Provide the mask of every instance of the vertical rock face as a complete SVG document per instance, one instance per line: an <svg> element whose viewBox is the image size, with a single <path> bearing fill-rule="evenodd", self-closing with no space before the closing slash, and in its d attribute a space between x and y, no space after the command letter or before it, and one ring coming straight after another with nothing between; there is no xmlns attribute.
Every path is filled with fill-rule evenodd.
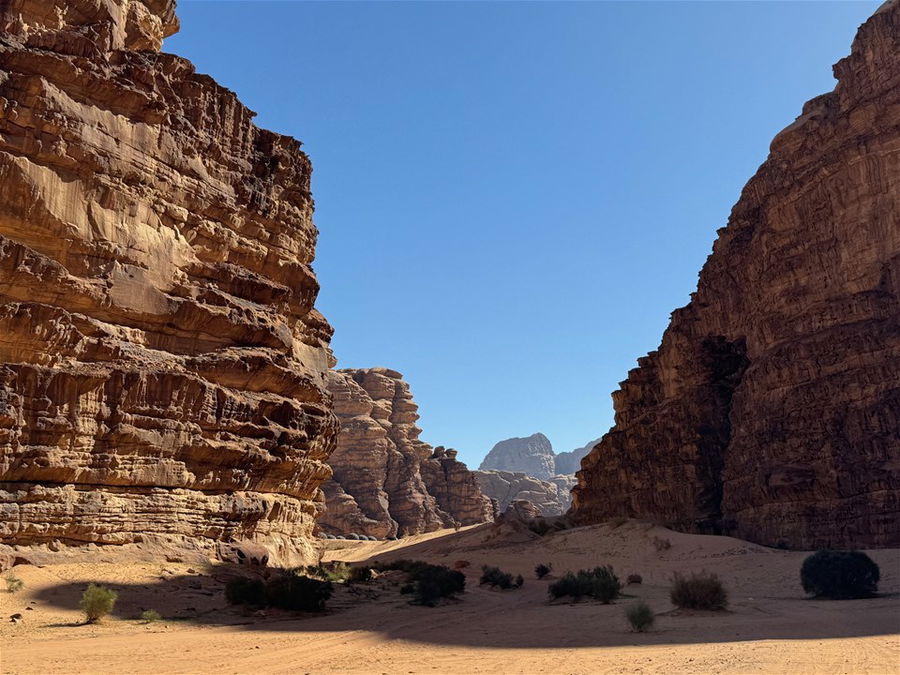
<svg viewBox="0 0 900 675"><path fill-rule="evenodd" d="M805 104L801 116L774 139L769 157L743 191L704 268L690 304L674 312L658 350L641 359L615 394L616 425L583 462L574 496L573 515L584 523L622 514L657 519L694 532L722 532L765 544L807 548L900 546L900 3L888 2L860 28L850 55L835 66L836 89Z"/></svg>
<svg viewBox="0 0 900 675"><path fill-rule="evenodd" d="M236 97L182 59L158 52L163 37L177 30L173 0L5 0L0 3L0 497L0 542L7 544L118 544L149 542L211 550L221 543L250 540L267 545L274 559L298 561L311 556L310 538L321 499L319 485L330 476L327 460L337 428L323 380L331 363L329 326L313 306L319 288L311 268L317 234L309 189L311 165L295 140L259 129Z"/></svg>
<svg viewBox="0 0 900 675"><path fill-rule="evenodd" d="M558 475L573 475L580 469L581 461L601 440L600 438L590 442L581 448L571 451L558 453L555 458L555 473Z"/></svg>
<svg viewBox="0 0 900 675"><path fill-rule="evenodd" d="M543 433L537 433L528 437L522 438L512 438L496 443L480 465L478 470L495 470L513 472L521 472L539 479L544 480L555 474L555 454L548 438Z"/></svg>
<svg viewBox="0 0 900 675"><path fill-rule="evenodd" d="M468 525L490 520L493 512L490 501L481 492L473 474L456 457L455 451L432 447L419 439L420 430L415 424L419 416L408 385L398 372L384 368L339 370L329 374L328 387L334 398L334 409L342 425L337 446L329 460L334 473L334 478L323 486L326 497L326 510L320 520L321 527L328 533L339 534L357 533L382 538L421 533L459 524Z"/></svg>

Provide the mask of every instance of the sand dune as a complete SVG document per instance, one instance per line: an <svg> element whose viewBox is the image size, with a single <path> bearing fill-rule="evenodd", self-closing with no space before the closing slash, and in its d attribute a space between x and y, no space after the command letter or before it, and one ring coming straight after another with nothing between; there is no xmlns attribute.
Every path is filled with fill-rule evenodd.
<svg viewBox="0 0 900 675"><path fill-rule="evenodd" d="M900 664L900 550L870 551L883 570L880 598L838 602L805 599L797 573L805 553L770 549L730 538L685 535L634 521L615 528L606 525L574 529L542 538L489 526L433 533L393 542L330 542L325 559L352 561L416 558L447 564L467 560L468 589L461 600L432 609L413 606L386 581L337 592L326 615L300 617L271 611L260 617L226 606L221 592L223 568L167 563L20 565L13 572L26 582L26 590L16 594L0 593L3 616L21 612L24 622L0 626L3 673L161 672L274 673L358 672L363 673L742 673L751 672L896 673ZM535 580L532 569L539 562L553 562L554 572L609 563L621 577L639 572L645 583L626 587L627 595L646 600L658 615L656 627L649 634L630 633L622 613L631 597L606 606L594 602L548 603L546 581ZM668 581L674 571L715 570L730 589L730 609L725 613L676 611L668 600ZM78 625L77 599L87 582L97 580L115 586L121 593L115 616L96 626ZM476 585L480 565L489 563L526 577L525 587L516 591L493 591ZM149 607L166 617L162 622L144 625L132 619ZM653 538L669 540L671 548L658 552Z"/></svg>

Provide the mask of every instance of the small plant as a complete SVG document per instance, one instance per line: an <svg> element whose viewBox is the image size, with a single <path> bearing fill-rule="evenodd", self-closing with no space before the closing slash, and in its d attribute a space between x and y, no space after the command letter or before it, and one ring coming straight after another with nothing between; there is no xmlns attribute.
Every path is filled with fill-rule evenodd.
<svg viewBox="0 0 900 675"><path fill-rule="evenodd" d="M383 563L375 567L379 570L400 570L406 572L410 578L410 583L401 588L401 593L410 592L409 586L414 595L414 603L434 607L441 598L452 596L465 590L465 576L461 571L453 570L445 566L434 565L420 561L402 559L389 563Z"/></svg>
<svg viewBox="0 0 900 675"><path fill-rule="evenodd" d="M662 552L671 549L671 543L669 539L665 538L661 538L655 535L653 539L653 544L657 552Z"/></svg>
<svg viewBox="0 0 900 675"><path fill-rule="evenodd" d="M517 588L515 589L521 588L524 584L524 577L520 574L518 575L517 575L513 583L513 588Z"/></svg>
<svg viewBox="0 0 900 675"><path fill-rule="evenodd" d="M670 590L670 598L673 604L680 608L700 610L724 610L728 603L728 595L722 583L716 574L701 571L700 573L693 573L689 576L685 576L675 573Z"/></svg>
<svg viewBox="0 0 900 675"><path fill-rule="evenodd" d="M537 579L542 579L552 572L552 563L545 564L541 563L535 566L534 571Z"/></svg>
<svg viewBox="0 0 900 675"><path fill-rule="evenodd" d="M253 577L238 577L227 581L225 589L225 593L226 599L229 604L236 605L240 604L258 607L262 607L266 605L267 600L265 583L262 579Z"/></svg>
<svg viewBox="0 0 900 675"><path fill-rule="evenodd" d="M324 581L300 575L294 570L285 570L270 578L265 586L265 593L269 606L296 611L323 611L326 601L332 596L333 588L331 581Z"/></svg>
<svg viewBox="0 0 900 675"><path fill-rule="evenodd" d="M804 591L815 596L836 599L865 598L875 595L880 577L880 570L877 564L865 553L857 551L833 551L823 550L810 555L804 560L800 573L802 586Z"/></svg>
<svg viewBox="0 0 900 675"><path fill-rule="evenodd" d="M634 632L644 632L653 626L655 621L655 617L651 609L647 603L643 601L639 601L626 607L625 614Z"/></svg>
<svg viewBox="0 0 900 675"><path fill-rule="evenodd" d="M584 596L592 597L606 604L610 603L618 596L621 589L621 584L610 566L597 567L592 570L581 570L576 573L568 572L549 586L548 591L551 597L555 599L565 596L569 596L577 600Z"/></svg>
<svg viewBox="0 0 900 675"><path fill-rule="evenodd" d="M10 573L11 574L6 575L5 579L7 591L10 593L16 593L20 591L24 588L24 583L22 580Z"/></svg>
<svg viewBox="0 0 900 675"><path fill-rule="evenodd" d="M482 567L482 574L479 581L481 585L485 584L505 590L513 587L514 580L512 575L501 570L497 567L492 567L486 565Z"/></svg>
<svg viewBox="0 0 900 675"><path fill-rule="evenodd" d="M403 585L400 589L400 594L411 594L415 592L415 584L411 583L408 583Z"/></svg>
<svg viewBox="0 0 900 675"><path fill-rule="evenodd" d="M144 623L152 623L158 621L162 619L161 615L155 610L149 609L141 613L140 618Z"/></svg>
<svg viewBox="0 0 900 675"><path fill-rule="evenodd" d="M111 612L119 595L114 591L92 583L87 588L83 593L79 605L86 618L86 623L96 623Z"/></svg>
<svg viewBox="0 0 900 675"><path fill-rule="evenodd" d="M373 568L366 566L353 566L349 568L347 575L347 583L362 583L371 581L374 579L375 575Z"/></svg>
<svg viewBox="0 0 900 675"><path fill-rule="evenodd" d="M642 584L642 576L638 574L630 574L627 578L627 584L630 585L634 584L637 585Z"/></svg>

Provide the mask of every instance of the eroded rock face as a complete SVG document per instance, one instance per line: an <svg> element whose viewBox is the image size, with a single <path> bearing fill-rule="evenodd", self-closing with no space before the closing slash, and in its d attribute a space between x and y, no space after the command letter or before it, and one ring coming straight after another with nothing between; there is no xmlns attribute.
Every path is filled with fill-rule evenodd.
<svg viewBox="0 0 900 675"><path fill-rule="evenodd" d="M560 515L568 509L571 502L570 491L575 482L574 476L568 475L551 477L547 480L542 480L520 473L501 471L479 471L474 472L483 493L488 497L496 501L501 512L515 501L528 501L544 516Z"/></svg>
<svg viewBox="0 0 900 675"><path fill-rule="evenodd" d="M257 542L270 548L272 561L300 561L313 557L310 539L321 500L319 485L331 475L326 462L337 428L323 380L332 360L328 345L331 329L313 306L319 288L311 267L317 234L309 189L311 166L298 141L256 128L250 111L230 92L180 58L155 51L177 27L173 0L8 0L0 4L0 434L0 543L22 545L150 542L215 551L222 542Z"/></svg>
<svg viewBox="0 0 900 675"><path fill-rule="evenodd" d="M861 27L850 54L833 68L839 82L834 91L807 102L800 117L773 140L769 157L743 191L704 268L690 304L674 312L659 349L644 357L613 396L617 423L584 461L574 496L573 515L584 523L621 515L651 518L694 532L720 532L766 544L805 548L900 546L900 214L900 3L888 2Z"/></svg>
<svg viewBox="0 0 900 675"><path fill-rule="evenodd" d="M537 433L528 437L520 438L511 438L497 443L486 456L479 467L481 471L493 470L524 473L542 480L556 474L555 461L555 454L548 438L543 433Z"/></svg>
<svg viewBox="0 0 900 675"><path fill-rule="evenodd" d="M602 440L598 438L579 448L572 451L558 453L555 458L555 471L557 475L574 475L580 468L582 459Z"/></svg>
<svg viewBox="0 0 900 675"><path fill-rule="evenodd" d="M336 448L329 460L334 472L334 479L325 484L326 510L319 522L323 531L334 534L356 533L383 538L428 532L445 527L474 524L491 520L493 512L490 501L481 492L473 474L456 457L455 451L432 447L419 439L421 431L416 425L419 416L408 385L398 372L384 368L339 370L330 374L328 386L334 398L334 409L342 424Z"/></svg>

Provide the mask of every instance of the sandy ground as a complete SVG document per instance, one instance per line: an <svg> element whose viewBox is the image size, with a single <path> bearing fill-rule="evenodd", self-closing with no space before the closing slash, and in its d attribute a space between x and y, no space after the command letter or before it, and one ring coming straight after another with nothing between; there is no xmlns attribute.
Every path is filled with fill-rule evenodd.
<svg viewBox="0 0 900 675"><path fill-rule="evenodd" d="M537 539L484 526L434 533L392 542L329 542L326 559L352 561L416 558L447 564L467 560L468 589L461 600L432 609L410 605L391 579L336 592L327 614L300 616L268 612L264 617L226 606L221 588L226 568L169 563L21 565L12 570L27 586L17 594L0 593L0 667L3 673L320 673L800 673L900 673L900 549L869 552L883 571L880 598L838 602L805 599L797 575L804 553L773 550L729 538L686 535L631 521L617 527L601 526L574 529ZM611 563L620 576L641 573L644 582L624 589L629 596L607 606L589 600L576 604L547 602L547 580L534 580L533 569L538 562L553 562L554 572ZM668 601L668 581L674 571L713 570L727 583L731 601L727 613L676 611ZM115 615L98 625L82 625L76 602L88 581L106 582L121 593ZM521 590L500 592L477 587L477 575L485 562L522 575L528 579ZM645 599L657 613L657 623L650 633L636 634L629 631L622 610L636 598ZM148 625L135 620L143 609L159 610L165 620ZM654 536L671 541L671 548L659 553L653 543ZM6 617L21 612L24 621L12 624Z"/></svg>

